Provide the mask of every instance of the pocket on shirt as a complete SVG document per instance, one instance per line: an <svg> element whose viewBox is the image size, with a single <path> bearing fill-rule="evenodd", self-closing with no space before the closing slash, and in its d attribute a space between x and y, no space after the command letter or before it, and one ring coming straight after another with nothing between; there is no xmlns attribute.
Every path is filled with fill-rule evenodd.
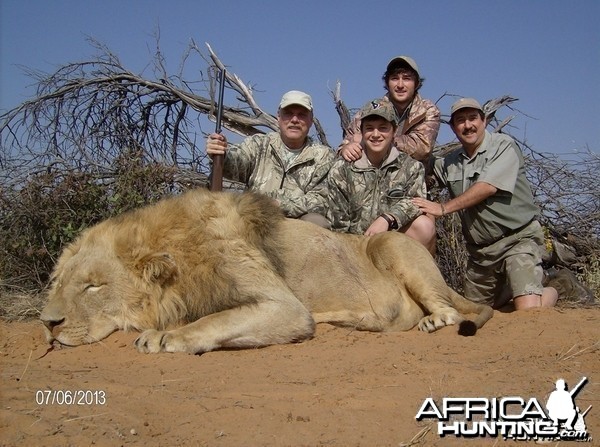
<svg viewBox="0 0 600 447"><path fill-rule="evenodd" d="M394 188L389 190L386 194L386 198L389 200L396 200L407 197L406 196L406 188Z"/></svg>
<svg viewBox="0 0 600 447"><path fill-rule="evenodd" d="M456 197L461 194L472 185L477 182L480 175L480 171L473 171L466 177L466 181L463 180L463 176L462 172L449 173L447 177L448 187L452 191Z"/></svg>

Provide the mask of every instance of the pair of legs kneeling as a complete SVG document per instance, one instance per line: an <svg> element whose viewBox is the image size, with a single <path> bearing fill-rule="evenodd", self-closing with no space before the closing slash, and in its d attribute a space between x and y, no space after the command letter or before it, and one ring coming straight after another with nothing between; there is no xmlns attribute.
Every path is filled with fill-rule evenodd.
<svg viewBox="0 0 600 447"><path fill-rule="evenodd" d="M520 295L513 298L513 302L515 310L522 310L543 307L554 307L558 299L558 293L556 289L552 287L544 287L541 295L536 294Z"/></svg>
<svg viewBox="0 0 600 447"><path fill-rule="evenodd" d="M432 216L424 215L420 215L412 222L399 230L401 232L423 244L432 255L434 255L436 250L436 237L435 218ZM330 229L330 224L328 220L320 214L314 213L308 213L300 217L300 220L308 221L324 228Z"/></svg>
<svg viewBox="0 0 600 447"><path fill-rule="evenodd" d="M495 308L505 307L512 300L515 310L522 310L543 307L555 307L559 297L557 290L553 287L542 287L541 294L533 293L526 293L522 294L514 293L510 287L507 286L502 288L502 293L494 299L473 299L473 301L486 301ZM412 238L422 243L432 255L435 255L436 247L436 237L435 218L428 215L422 215L416 219L411 224L400 230ZM525 281L535 283L543 277L543 272L541 266L541 258L536 259L534 254L535 246L530 245L531 251L531 258L526 255L527 260L524 273L517 274L517 283ZM465 286L465 297L470 298L469 288ZM526 287L521 290L534 289L539 289L539 287ZM478 292L473 296L481 296Z"/></svg>

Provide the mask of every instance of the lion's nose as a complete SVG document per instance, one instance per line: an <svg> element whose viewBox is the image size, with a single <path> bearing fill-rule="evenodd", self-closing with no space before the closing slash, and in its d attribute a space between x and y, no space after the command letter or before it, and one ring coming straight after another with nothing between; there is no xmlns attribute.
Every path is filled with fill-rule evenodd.
<svg viewBox="0 0 600 447"><path fill-rule="evenodd" d="M53 329L64 322L64 318L56 319L49 318L42 315L41 317L40 317L44 325L52 332Z"/></svg>
<svg viewBox="0 0 600 447"><path fill-rule="evenodd" d="M42 311L39 318L47 329L46 336L48 340L56 338L61 331L60 325L65 322L65 317L64 313L61 308L54 303L50 302Z"/></svg>

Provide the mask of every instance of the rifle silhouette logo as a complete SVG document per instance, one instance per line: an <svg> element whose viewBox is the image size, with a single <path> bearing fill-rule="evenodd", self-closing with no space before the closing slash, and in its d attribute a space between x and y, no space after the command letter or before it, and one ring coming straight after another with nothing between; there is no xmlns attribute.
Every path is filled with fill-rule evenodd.
<svg viewBox="0 0 600 447"><path fill-rule="evenodd" d="M591 405L582 413L575 403L575 397L587 382L587 377L584 377L569 391L566 383L563 378L556 381L556 388L549 396L546 406L548 411L548 415L553 422L555 426L559 426L569 431L582 432L586 432L586 428L584 418L592 407Z"/></svg>

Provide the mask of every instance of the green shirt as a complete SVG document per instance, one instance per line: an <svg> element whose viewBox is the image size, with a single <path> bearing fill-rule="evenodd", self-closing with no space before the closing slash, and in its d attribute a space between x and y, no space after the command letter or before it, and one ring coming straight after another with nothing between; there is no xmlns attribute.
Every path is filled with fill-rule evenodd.
<svg viewBox="0 0 600 447"><path fill-rule="evenodd" d="M497 193L473 207L460 211L463 233L468 243L483 245L493 243L507 234L526 225L536 217L539 211L535 204L530 185L526 177L522 152L513 139L507 135L496 133L485 132L484 140L471 159L462 147L443 158L435 159L434 172L440 184L447 187L452 198L459 196L476 182L484 182L492 185L498 189Z"/></svg>

